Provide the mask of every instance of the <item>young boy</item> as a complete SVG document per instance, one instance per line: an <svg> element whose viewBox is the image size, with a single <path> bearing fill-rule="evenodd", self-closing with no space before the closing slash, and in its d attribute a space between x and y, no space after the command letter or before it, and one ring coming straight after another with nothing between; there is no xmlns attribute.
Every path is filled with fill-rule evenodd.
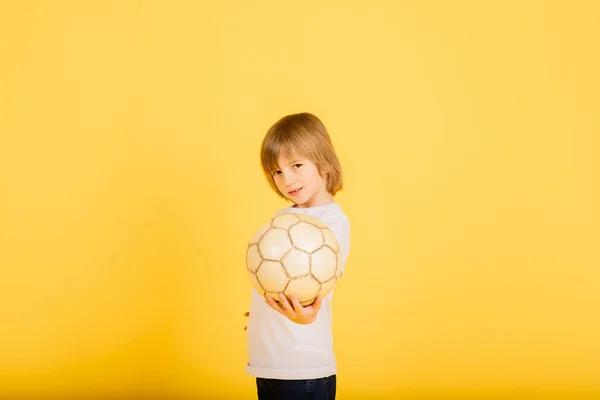
<svg viewBox="0 0 600 400"><path fill-rule="evenodd" d="M312 305L305 307L301 306L294 295L290 294L290 301L281 293L277 302L271 298L266 300L252 288L251 304L247 329L248 361L245 372L256 377L258 400L335 399L337 366L333 350L331 292L323 298L318 297ZM340 206L334 202L334 196L342 187L342 169L325 126L316 116L307 113L284 116L270 128L263 140L261 148L261 162L263 171L272 189L281 197L295 204L278 211L275 215L287 213L306 213L326 223L338 240L341 250L343 270L350 248L350 225Z"/></svg>

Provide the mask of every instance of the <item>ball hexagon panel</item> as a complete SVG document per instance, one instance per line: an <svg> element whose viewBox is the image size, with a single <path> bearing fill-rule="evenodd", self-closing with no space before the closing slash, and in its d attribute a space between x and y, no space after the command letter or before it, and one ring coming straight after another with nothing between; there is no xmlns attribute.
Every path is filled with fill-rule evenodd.
<svg viewBox="0 0 600 400"><path fill-rule="evenodd" d="M293 225L299 222L300 220L297 215L293 214L283 214L274 218L273 221L272 226L276 228L288 229Z"/></svg>
<svg viewBox="0 0 600 400"><path fill-rule="evenodd" d="M332 248L335 252L339 251L339 244L336 238L330 229L323 229L322 232L325 239L325 244Z"/></svg>
<svg viewBox="0 0 600 400"><path fill-rule="evenodd" d="M262 259L258 251L257 244L253 244L248 247L247 251L247 255L246 262L248 269L255 273Z"/></svg>
<svg viewBox="0 0 600 400"><path fill-rule="evenodd" d="M264 295L264 289L260 283L257 278L257 275L249 270L247 270L248 274L248 276L251 282L253 287L262 295Z"/></svg>
<svg viewBox="0 0 600 400"><path fill-rule="evenodd" d="M287 231L282 229L274 229L272 228L263 235L258 244L261 255L262 255L263 259L279 260L288 252L293 248ZM264 244L268 242L268 246Z"/></svg>
<svg viewBox="0 0 600 400"><path fill-rule="evenodd" d="M297 214L300 219L316 226L319 228L328 228L328 226L317 218L310 216L306 214Z"/></svg>
<svg viewBox="0 0 600 400"><path fill-rule="evenodd" d="M322 247L311 255L311 272L320 282L324 282L330 279L335 276L336 272L337 262L336 255L330 248L326 247Z"/></svg>
<svg viewBox="0 0 600 400"><path fill-rule="evenodd" d="M310 258L309 254L301 250L295 249L286 254L281 261L290 277L293 278L309 274L310 272Z"/></svg>
<svg viewBox="0 0 600 400"><path fill-rule="evenodd" d="M319 295L323 297L327 295L333 288L336 284L337 283L337 279L335 276L326 282L322 283L321 288L321 292L320 290Z"/></svg>
<svg viewBox="0 0 600 400"><path fill-rule="evenodd" d="M268 292L280 292L284 290L288 284L289 278L285 272L280 262L276 261L263 261L260 265L256 274L259 282L263 289Z"/></svg>
<svg viewBox="0 0 600 400"><path fill-rule="evenodd" d="M253 244L258 243L258 242L263 235L271 228L271 225L272 221L269 221L260 227L254 234L250 240L249 244Z"/></svg>
<svg viewBox="0 0 600 400"><path fill-rule="evenodd" d="M320 248L324 243L323 236L320 229L313 225L305 222L301 222L289 229L290 234L294 246L307 252L310 253Z"/></svg>
<svg viewBox="0 0 600 400"><path fill-rule="evenodd" d="M289 294L294 293L298 296L298 299L302 305L309 304L313 302L320 290L321 286L311 275L303 277L297 278L290 281L284 293L289 296Z"/></svg>

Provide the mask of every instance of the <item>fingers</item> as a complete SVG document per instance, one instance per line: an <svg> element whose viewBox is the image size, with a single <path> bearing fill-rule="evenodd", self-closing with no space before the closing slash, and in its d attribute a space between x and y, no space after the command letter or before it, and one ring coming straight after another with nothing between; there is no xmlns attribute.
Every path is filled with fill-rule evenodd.
<svg viewBox="0 0 600 400"><path fill-rule="evenodd" d="M303 310L303 306L300 303L297 297L294 293L291 293L290 296L293 305L296 312L299 313Z"/></svg>
<svg viewBox="0 0 600 400"><path fill-rule="evenodd" d="M282 314L284 314L284 312L283 310L276 301L276 300L269 296L268 298L267 296L266 302L271 308L278 312Z"/></svg>
<svg viewBox="0 0 600 400"><path fill-rule="evenodd" d="M284 310L289 312L293 311L292 306L289 302L287 298L283 293L279 293L278 295L280 303L282 306Z"/></svg>

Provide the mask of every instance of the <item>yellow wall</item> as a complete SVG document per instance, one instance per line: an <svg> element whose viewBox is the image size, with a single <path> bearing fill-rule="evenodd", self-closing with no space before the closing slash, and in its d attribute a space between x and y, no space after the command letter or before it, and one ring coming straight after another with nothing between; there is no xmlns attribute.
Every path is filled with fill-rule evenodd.
<svg viewBox="0 0 600 400"><path fill-rule="evenodd" d="M244 271L246 240L283 202L271 192L259 169L258 152L263 134L274 121L288 113L310 111L321 117L329 129L345 169L347 187L337 198L352 222L352 247L345 278L336 289L334 330L339 367L339 399L600 399L600 161L600 61L598 55L600 8L597 2L535 1L320 2L120 1L8 1L0 4L0 399L151 397L175 399L253 399L254 381L242 372L246 361L244 327L251 288Z"/></svg>

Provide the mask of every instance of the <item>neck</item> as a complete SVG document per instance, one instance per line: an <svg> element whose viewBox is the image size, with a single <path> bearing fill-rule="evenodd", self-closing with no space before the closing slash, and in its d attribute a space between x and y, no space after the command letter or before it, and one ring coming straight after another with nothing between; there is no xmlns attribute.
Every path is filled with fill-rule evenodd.
<svg viewBox="0 0 600 400"><path fill-rule="evenodd" d="M333 196L329 193L326 193L328 194L322 196L318 199L312 199L302 204L296 204L292 207L299 208L308 208L320 206L330 204L334 202L334 200Z"/></svg>

